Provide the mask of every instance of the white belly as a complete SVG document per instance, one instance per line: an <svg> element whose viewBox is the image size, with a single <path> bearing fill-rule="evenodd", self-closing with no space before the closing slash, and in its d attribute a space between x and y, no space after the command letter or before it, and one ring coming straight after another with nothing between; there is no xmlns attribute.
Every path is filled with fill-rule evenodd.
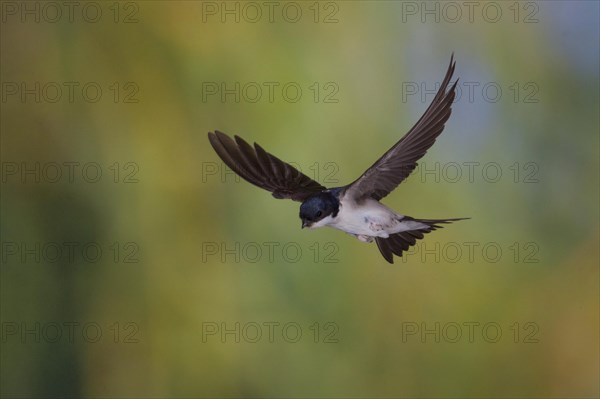
<svg viewBox="0 0 600 399"><path fill-rule="evenodd" d="M326 225L354 235L362 235L372 237L378 237L387 238L390 234L427 227L425 224L410 220L406 221L402 221L403 215L398 214L392 210L375 200L369 199L359 205L354 203L346 203L342 201L338 215L334 218L330 219Z"/></svg>

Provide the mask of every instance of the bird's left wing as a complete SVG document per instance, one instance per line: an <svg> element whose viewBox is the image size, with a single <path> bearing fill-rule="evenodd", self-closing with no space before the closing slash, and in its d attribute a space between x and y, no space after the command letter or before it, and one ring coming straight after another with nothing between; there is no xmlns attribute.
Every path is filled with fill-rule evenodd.
<svg viewBox="0 0 600 399"><path fill-rule="evenodd" d="M237 135L233 139L220 131L208 132L208 137L212 146L224 163L245 180L272 193L273 197L280 199L290 199L301 202L311 195L327 188L305 175L289 164L267 152L260 146L255 143L253 147Z"/></svg>
<svg viewBox="0 0 600 399"><path fill-rule="evenodd" d="M359 200L369 197L380 200L396 188L416 167L418 161L434 143L443 130L445 124L451 113L451 106L455 96L456 81L447 91L449 83L454 71L455 63L452 57L444 79L436 95L424 114L408 133L403 137L354 182L344 188L344 192L355 200Z"/></svg>

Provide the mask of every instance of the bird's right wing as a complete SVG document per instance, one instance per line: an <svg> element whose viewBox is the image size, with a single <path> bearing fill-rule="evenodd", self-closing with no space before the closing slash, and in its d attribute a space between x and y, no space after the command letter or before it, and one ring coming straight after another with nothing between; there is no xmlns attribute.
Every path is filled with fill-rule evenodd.
<svg viewBox="0 0 600 399"><path fill-rule="evenodd" d="M345 192L357 201L369 197L380 200L396 188L416 167L418 161L434 143L436 139L441 133L451 113L451 106L455 96L456 82L447 90L450 81L454 72L455 64L452 57L444 79L436 95L426 111L414 126L391 148L354 182L344 188Z"/></svg>
<svg viewBox="0 0 600 399"><path fill-rule="evenodd" d="M221 132L215 130L215 133L209 132L208 137L212 146L220 158L236 173L247 181L272 193L273 197L280 199L290 199L301 202L311 195L326 189L325 187L305 175L289 164L267 152L260 146L255 143L253 147L237 135L233 139Z"/></svg>

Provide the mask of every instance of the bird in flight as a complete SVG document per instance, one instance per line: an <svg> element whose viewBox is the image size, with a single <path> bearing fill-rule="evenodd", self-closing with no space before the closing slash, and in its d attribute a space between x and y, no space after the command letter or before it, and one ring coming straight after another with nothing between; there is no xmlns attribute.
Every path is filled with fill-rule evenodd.
<svg viewBox="0 0 600 399"><path fill-rule="evenodd" d="M237 135L233 139L219 131L207 133L210 143L223 162L245 180L272 193L273 197L301 202L300 213L303 228L314 228L329 226L353 235L363 242L375 242L386 261L393 264L393 255L399 256L427 233L442 227L441 225L469 218L439 219L418 219L398 213L379 202L405 180L416 167L418 161L434 143L443 130L446 122L450 117L457 81L447 90L455 68L455 63L452 56L444 79L432 102L417 123L393 146L355 181L343 187L327 188L302 173L289 164L269 153L256 143L252 146Z"/></svg>

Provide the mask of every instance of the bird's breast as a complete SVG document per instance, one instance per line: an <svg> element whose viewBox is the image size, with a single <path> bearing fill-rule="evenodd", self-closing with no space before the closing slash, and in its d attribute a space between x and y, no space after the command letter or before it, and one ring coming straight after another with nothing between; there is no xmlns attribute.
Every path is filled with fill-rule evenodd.
<svg viewBox="0 0 600 399"><path fill-rule="evenodd" d="M337 216L331 220L330 226L349 233L371 236L387 237L388 231L393 230L398 223L402 216L397 214L375 200L368 200L361 204L351 203L341 203L340 210Z"/></svg>

